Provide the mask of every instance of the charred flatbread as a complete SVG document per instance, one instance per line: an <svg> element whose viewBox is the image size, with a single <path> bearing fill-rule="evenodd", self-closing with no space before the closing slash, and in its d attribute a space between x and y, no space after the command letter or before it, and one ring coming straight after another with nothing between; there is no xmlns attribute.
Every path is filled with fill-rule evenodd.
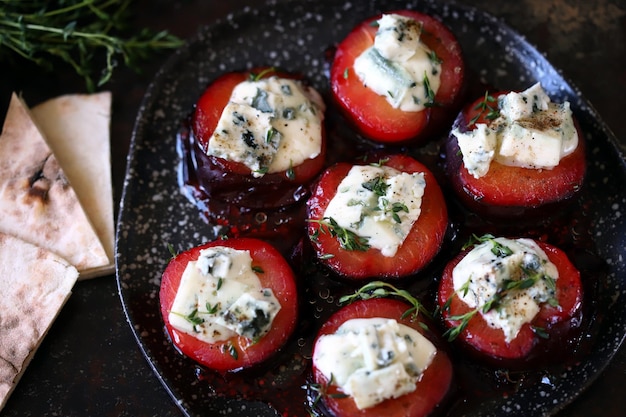
<svg viewBox="0 0 626 417"><path fill-rule="evenodd" d="M68 297L79 273L68 261L49 251L7 234L0 233L0 286L2 293L0 300L0 411L4 406L7 400Z"/></svg>
<svg viewBox="0 0 626 417"><path fill-rule="evenodd" d="M110 261L63 170L32 119L26 105L13 93L0 139L0 221L0 232L9 234L53 252L69 261L81 274L80 279L92 277L101 269L110 265Z"/></svg>
<svg viewBox="0 0 626 417"><path fill-rule="evenodd" d="M31 109L32 116L62 168L105 249L110 262L110 268L100 270L103 274L112 273L114 268L114 229L113 196L111 179L110 130L111 92L100 92L93 94L72 94L60 96L41 103Z"/></svg>

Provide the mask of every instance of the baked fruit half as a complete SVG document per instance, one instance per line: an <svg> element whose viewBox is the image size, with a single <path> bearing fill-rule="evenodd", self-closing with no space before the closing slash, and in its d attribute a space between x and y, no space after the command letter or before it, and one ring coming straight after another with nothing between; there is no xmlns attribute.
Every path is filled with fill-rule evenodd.
<svg viewBox="0 0 626 417"><path fill-rule="evenodd" d="M225 73L210 83L197 102L188 126L180 136L179 142L182 159L180 177L184 192L202 211L209 223L225 227L227 235L267 238L293 234L293 230L301 230L304 202L309 194L309 184L324 167L326 152L326 136L324 124L325 105L319 93L298 75L279 71L271 67L262 67L246 71Z"/></svg>
<svg viewBox="0 0 626 417"><path fill-rule="evenodd" d="M503 92L488 94L465 107L456 119L446 145L446 171L455 192L467 207L487 218L508 218L548 214L556 208L571 200L583 186L586 170L585 140L567 102L553 103L538 83L523 92Z"/></svg>
<svg viewBox="0 0 626 417"><path fill-rule="evenodd" d="M401 10L370 18L356 26L337 47L331 67L330 77L333 96L346 116L363 136L377 142L398 144L412 140L416 142L424 141L434 132L444 127L444 123L453 118L460 106L465 76L465 67L460 46L448 28L435 18L415 11Z"/></svg>
<svg viewBox="0 0 626 417"><path fill-rule="evenodd" d="M193 248L177 255L169 262L162 276L159 297L162 317L171 340L180 352L207 368L218 371L234 371L261 363L280 350L294 331L298 315L298 296L293 272L287 262L275 248L262 240L249 238L235 238L215 241Z"/></svg>
<svg viewBox="0 0 626 417"><path fill-rule="evenodd" d="M423 417L429 415L442 401L450 389L453 373L452 363L432 332L426 330L420 317L414 314L406 314L412 307L402 301L384 298L357 301L340 309L323 324L316 338L313 354L313 376L319 401L335 417L367 416L412 417Z"/></svg>
<svg viewBox="0 0 626 417"><path fill-rule="evenodd" d="M580 274L562 250L550 244L526 238L513 239L484 235L471 244L448 263L443 271L438 294L438 303L445 325L449 328L446 334L450 340L457 339L470 351L486 360L508 365L518 364L541 352L547 351L546 346L561 346L566 343L568 332L575 330L580 320L583 295Z"/></svg>
<svg viewBox="0 0 626 417"><path fill-rule="evenodd" d="M350 279L365 279L373 277L401 278L418 272L428 265L440 250L448 225L447 207L441 190L433 174L423 164L408 156L396 154L377 159L371 163L363 162L359 164L339 163L328 168L321 176L307 202L308 235L319 260L341 276Z"/></svg>

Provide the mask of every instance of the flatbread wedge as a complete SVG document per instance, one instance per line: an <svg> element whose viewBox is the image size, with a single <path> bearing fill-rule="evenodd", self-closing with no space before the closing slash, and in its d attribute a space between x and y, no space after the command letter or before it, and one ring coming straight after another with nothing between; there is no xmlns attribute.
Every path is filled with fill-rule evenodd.
<svg viewBox="0 0 626 417"><path fill-rule="evenodd" d="M68 94L51 99L31 108L31 114L75 191L82 206L105 249L110 262L109 266L99 269L101 275L111 274L114 270L114 226L113 197L111 177L110 138L110 121L112 96L109 91L90 94Z"/></svg>
<svg viewBox="0 0 626 417"><path fill-rule="evenodd" d="M64 259L51 252L7 234L0 233L0 286L2 293L0 300L0 411L2 409L61 309L70 295L72 288L78 277L78 271Z"/></svg>
<svg viewBox="0 0 626 417"><path fill-rule="evenodd" d="M93 272L111 263L98 237L92 227L74 191L40 132L33 122L27 106L13 93L0 139L0 221L0 231L14 236L53 252L69 261L81 274L80 279L92 277Z"/></svg>

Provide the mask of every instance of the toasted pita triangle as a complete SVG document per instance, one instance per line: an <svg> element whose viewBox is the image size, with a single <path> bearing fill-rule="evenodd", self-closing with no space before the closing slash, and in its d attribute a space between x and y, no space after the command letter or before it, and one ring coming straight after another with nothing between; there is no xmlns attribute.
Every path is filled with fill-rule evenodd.
<svg viewBox="0 0 626 417"><path fill-rule="evenodd" d="M43 137L32 120L26 105L13 93L0 139L0 227L0 231L12 235L53 252L68 260L81 274L81 279L91 277L94 271L111 264L103 247L80 204L75 193Z"/></svg>
<svg viewBox="0 0 626 417"><path fill-rule="evenodd" d="M103 268L101 273L112 273L114 264L114 229L113 196L111 178L110 135L111 92L101 92L94 94L83 94L65 95L48 100L32 108L31 113L36 123L63 169L104 248L110 261L110 269Z"/></svg>
<svg viewBox="0 0 626 417"><path fill-rule="evenodd" d="M59 312L71 293L72 288L77 279L78 271L65 260L51 252L4 233L0 233L0 286L2 293L0 300L0 410L2 409Z"/></svg>

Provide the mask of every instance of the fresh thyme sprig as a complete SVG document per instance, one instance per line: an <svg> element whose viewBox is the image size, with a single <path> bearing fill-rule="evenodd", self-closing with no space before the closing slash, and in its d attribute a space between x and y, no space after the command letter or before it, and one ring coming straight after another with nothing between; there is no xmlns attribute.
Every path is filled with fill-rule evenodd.
<svg viewBox="0 0 626 417"><path fill-rule="evenodd" d="M500 112L498 107L496 98L488 94L486 90L483 100L478 103L474 108L474 110L479 110L479 113L474 116L470 121L469 125L472 125L476 123L480 117L484 115L487 120L495 120L500 116Z"/></svg>
<svg viewBox="0 0 626 417"><path fill-rule="evenodd" d="M325 217L319 220L315 219L307 219L308 222L320 224L320 226L312 236L311 235L312 240L316 240L320 233L328 233L339 241L341 247L346 250L353 251L367 251L370 247L367 238L358 235L350 230L340 226L333 217Z"/></svg>
<svg viewBox="0 0 626 417"><path fill-rule="evenodd" d="M55 58L67 63L84 79L88 90L92 91L110 80L119 61L136 70L138 62L157 50L180 47L183 41L165 31L155 32L142 28L134 36L124 37L120 34L129 26L129 6L133 0L71 0L59 1L37 0L28 1L18 0L2 0L0 8L0 59L21 57L49 70L53 68ZM104 65L98 77L94 63L99 58L104 58Z"/></svg>
<svg viewBox="0 0 626 417"><path fill-rule="evenodd" d="M415 320L420 312L428 317L433 316L422 304L418 299L413 296L406 290L398 288L391 284L381 281L373 281L364 285L353 294L342 296L339 301L341 305L352 302L359 299L366 300L374 298L397 297L402 298L413 306L403 313L402 319L412 315Z"/></svg>
<svg viewBox="0 0 626 417"><path fill-rule="evenodd" d="M382 196L386 195L387 190L389 186L385 181L384 177L380 176L376 177L363 183L362 182L362 187L367 190L373 192L377 196Z"/></svg>
<svg viewBox="0 0 626 417"><path fill-rule="evenodd" d="M185 314L173 311L169 312L173 314L183 318L193 325L194 332L198 332L197 327L201 325L205 322L205 319L199 315L213 315L217 313L221 307L219 302L212 306L207 302L205 306L206 311L200 311L196 308L189 313L190 314Z"/></svg>
<svg viewBox="0 0 626 417"><path fill-rule="evenodd" d="M464 250L479 243L492 242L493 246L491 250L492 253L500 258L510 256L513 252L510 248L498 242L494 236L490 234L487 234L480 236L473 234L469 240L462 248Z"/></svg>
<svg viewBox="0 0 626 417"><path fill-rule="evenodd" d="M381 199L382 207L383 208L379 208L385 213L390 213L393 220L397 223L402 223L399 213L402 212L409 213L409 209L404 203L400 202L395 202L390 205L387 199Z"/></svg>

